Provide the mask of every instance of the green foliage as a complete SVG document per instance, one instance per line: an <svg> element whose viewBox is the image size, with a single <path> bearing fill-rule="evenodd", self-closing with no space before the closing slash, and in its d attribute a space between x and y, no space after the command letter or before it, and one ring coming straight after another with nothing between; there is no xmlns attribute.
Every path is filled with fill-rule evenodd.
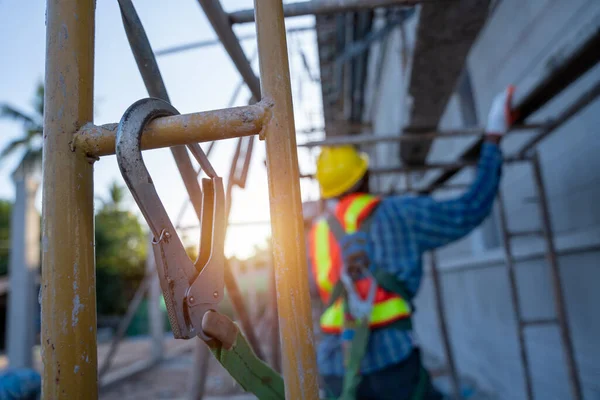
<svg viewBox="0 0 600 400"><path fill-rule="evenodd" d="M12 202L5 200L0 200L0 276L5 276L8 272L8 268L10 253L10 224L12 209Z"/></svg>
<svg viewBox="0 0 600 400"><path fill-rule="evenodd" d="M115 183L110 189L111 199L103 204L96 216L95 228L96 242L96 269L98 313L104 315L124 313L127 307L127 303L144 275L147 250L147 237L136 215L122 208L122 202L124 198L124 190Z"/></svg>

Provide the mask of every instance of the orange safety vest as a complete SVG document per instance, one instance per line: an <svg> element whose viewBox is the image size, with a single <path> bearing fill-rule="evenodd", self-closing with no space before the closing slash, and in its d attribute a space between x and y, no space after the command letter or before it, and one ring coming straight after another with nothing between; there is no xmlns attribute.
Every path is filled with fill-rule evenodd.
<svg viewBox="0 0 600 400"><path fill-rule="evenodd" d="M329 227L326 219L322 218L315 223L311 229L309 240L312 270L322 301L327 304L334 287L339 279L342 263L339 245ZM378 287L376 293L370 321L370 329L385 326L402 319L410 318L411 312L409 303L399 295ZM344 197L338 204L334 214L348 234L356 232L360 224L380 202L380 198L366 194L354 194ZM340 298L323 312L320 322L322 332L332 334L341 334L344 316L343 300ZM367 278L359 280L355 283L357 293L365 300L371 283Z"/></svg>

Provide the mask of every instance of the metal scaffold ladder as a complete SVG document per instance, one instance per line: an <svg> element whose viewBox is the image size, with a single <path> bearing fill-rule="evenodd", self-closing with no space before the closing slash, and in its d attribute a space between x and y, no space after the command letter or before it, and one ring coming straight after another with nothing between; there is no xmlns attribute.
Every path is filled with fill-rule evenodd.
<svg viewBox="0 0 600 400"><path fill-rule="evenodd" d="M534 399L534 391L530 361L527 350L525 332L527 328L535 326L554 326L559 329L568 375L572 399L579 400L583 399L580 380L571 335L565 301L562 281L555 243L547 196L538 154L535 152L528 163L532 168L534 184L540 217L540 229L528 231L510 231L508 221L505 203L501 192L498 196L500 226L503 238L503 246L511 296L516 322L521 362L524 379L526 396L528 400ZM551 318L533 319L527 319L523 316L517 281L513 243L513 239L520 238L527 236L541 237L544 241L545 247L545 259L548 265L553 295L555 316Z"/></svg>

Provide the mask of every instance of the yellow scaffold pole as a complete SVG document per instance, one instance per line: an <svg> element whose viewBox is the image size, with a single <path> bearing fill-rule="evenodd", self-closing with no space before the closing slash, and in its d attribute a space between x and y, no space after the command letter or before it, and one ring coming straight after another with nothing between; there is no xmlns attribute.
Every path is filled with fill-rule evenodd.
<svg viewBox="0 0 600 400"><path fill-rule="evenodd" d="M82 126L93 119L93 89L95 0L47 0L47 22L43 164L42 289L42 328L41 337L43 368L42 398L47 400L58 399L97 399L96 295L95 280L93 195L93 168L82 152L71 152L70 143L75 132Z"/></svg>

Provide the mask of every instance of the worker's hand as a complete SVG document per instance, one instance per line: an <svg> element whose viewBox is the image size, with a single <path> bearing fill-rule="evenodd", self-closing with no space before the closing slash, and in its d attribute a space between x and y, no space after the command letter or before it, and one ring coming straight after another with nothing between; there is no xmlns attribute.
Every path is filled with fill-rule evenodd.
<svg viewBox="0 0 600 400"><path fill-rule="evenodd" d="M494 98L488 117L486 128L486 135L490 135L499 137L505 134L516 119L516 113L513 109L512 101L514 90L514 86L509 86Z"/></svg>

